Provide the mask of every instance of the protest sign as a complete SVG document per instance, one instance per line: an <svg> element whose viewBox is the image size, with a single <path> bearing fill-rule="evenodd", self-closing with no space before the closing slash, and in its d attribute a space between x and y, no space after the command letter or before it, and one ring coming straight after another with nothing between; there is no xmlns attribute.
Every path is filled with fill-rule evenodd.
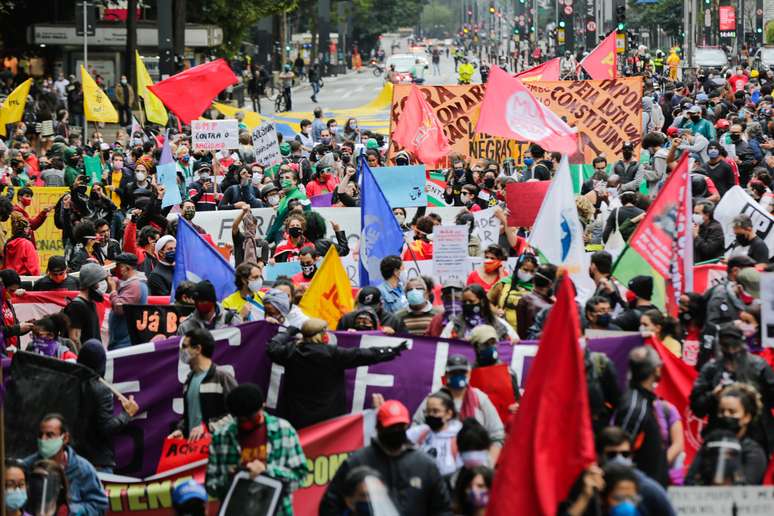
<svg viewBox="0 0 774 516"><path fill-rule="evenodd" d="M516 227L531 227L535 221L541 205L549 187L551 181L531 181L527 182L510 183L506 185L506 204L509 210L508 219L508 225Z"/></svg>
<svg viewBox="0 0 774 516"><path fill-rule="evenodd" d="M253 145L256 162L266 167L276 165L282 161L282 156L279 147L275 125L274 122L264 121L252 131Z"/></svg>
<svg viewBox="0 0 774 516"><path fill-rule="evenodd" d="M164 442L156 471L156 473L160 473L172 470L200 460L206 460L209 456L209 447L212 438L210 434L206 433L201 439L191 442L186 438L166 438Z"/></svg>
<svg viewBox="0 0 774 516"><path fill-rule="evenodd" d="M733 220L737 215L744 214L750 217L754 228L758 236L766 243L770 254L774 255L774 217L770 214L758 203L740 186L736 185L725 193L716 207L713 216L723 226L727 257L732 250L735 240L735 235L733 229Z"/></svg>
<svg viewBox="0 0 774 516"><path fill-rule="evenodd" d="M332 203L333 193L325 193L327 194L322 194L309 198L310 203L313 208L330 207Z"/></svg>
<svg viewBox="0 0 774 516"><path fill-rule="evenodd" d="M488 208L488 209L472 213L474 216L474 228L473 232L480 240L481 249L484 250L491 245L497 245L499 241L500 232L502 225L499 219L494 216L495 208Z"/></svg>
<svg viewBox="0 0 774 516"><path fill-rule="evenodd" d="M622 144L627 141L632 142L637 150L642 137L641 111L642 77L631 77L611 80L559 81L531 81L524 83L534 96L560 117L566 118L567 124L578 129L582 154L571 157L571 163L590 163L597 155L620 156ZM484 92L483 85L461 85L457 86L423 86L419 87L441 123L453 151L473 159L491 159L501 162L508 157L513 157L518 165L523 165L523 156L530 144L474 133ZM395 128L412 85L395 85L391 115L391 128ZM395 142L391 142L390 156L394 156L400 149Z"/></svg>
<svg viewBox="0 0 774 516"><path fill-rule="evenodd" d="M761 321L762 346L774 348L774 272L761 273L760 281Z"/></svg>
<svg viewBox="0 0 774 516"><path fill-rule="evenodd" d="M416 165L412 166L376 167L371 170L391 208L400 207L412 207L427 206L427 196L425 187L426 177L424 165Z"/></svg>
<svg viewBox="0 0 774 516"><path fill-rule="evenodd" d="M464 285L467 277L464 265L468 257L468 227L464 225L435 226L433 231L434 245L433 260L434 276L441 285Z"/></svg>
<svg viewBox="0 0 774 516"><path fill-rule="evenodd" d="M237 119L226 119L224 120L192 120L191 125L191 139L193 151L215 151L227 149L235 149L239 147L238 137L239 132Z"/></svg>
<svg viewBox="0 0 774 516"><path fill-rule="evenodd" d="M747 516L761 516L774 514L774 486L713 486L709 487L669 487L668 496L676 514L692 514L706 516L725 516L735 514L743 514Z"/></svg>
<svg viewBox="0 0 774 516"><path fill-rule="evenodd" d="M444 194L447 184L446 178L444 174L440 172L430 172L429 177L426 183L426 187L428 202L428 206L436 206L443 207L447 206L444 196Z"/></svg>
<svg viewBox="0 0 774 516"><path fill-rule="evenodd" d="M165 338L176 334L180 323L187 318L193 310L193 306L171 304L161 305L149 305L128 304L123 306L132 345L149 342L160 337Z"/></svg>
<svg viewBox="0 0 774 516"><path fill-rule="evenodd" d="M235 475L227 494L220 507L219 516L262 516L275 514L280 504L283 487L282 481L263 475L252 478L250 473L242 471Z"/></svg>

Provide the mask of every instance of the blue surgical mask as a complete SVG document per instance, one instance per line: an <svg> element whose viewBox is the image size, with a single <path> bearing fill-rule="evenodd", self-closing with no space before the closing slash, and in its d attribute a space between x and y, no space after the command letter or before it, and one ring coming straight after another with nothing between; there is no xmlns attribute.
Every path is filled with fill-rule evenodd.
<svg viewBox="0 0 774 516"><path fill-rule="evenodd" d="M524 160L523 159L525 165L529 167L530 166L534 163L534 159L530 157L525 157Z"/></svg>
<svg viewBox="0 0 774 516"><path fill-rule="evenodd" d="M13 511L19 510L26 504L27 500L27 494L26 490L19 488L14 489L6 489L5 494L5 504L7 508Z"/></svg>
<svg viewBox="0 0 774 516"><path fill-rule="evenodd" d="M409 305L416 306L425 305L425 300L424 291L417 289L408 290L406 294Z"/></svg>
<svg viewBox="0 0 774 516"><path fill-rule="evenodd" d="M640 513L633 502L629 500L625 500L614 507L609 512L610 516L639 516Z"/></svg>
<svg viewBox="0 0 774 516"><path fill-rule="evenodd" d="M606 327L612 322L612 318L611 314L607 313L596 316L598 317L597 318L597 323L599 326Z"/></svg>
<svg viewBox="0 0 774 516"><path fill-rule="evenodd" d="M63 436L58 436L60 437L49 439L38 439L37 443L38 447L38 451L41 456L45 459L50 459L56 455L61 449L63 445Z"/></svg>
<svg viewBox="0 0 774 516"><path fill-rule="evenodd" d="M459 390L465 388L468 384L466 374L456 374L448 377L447 382L448 387L455 390Z"/></svg>
<svg viewBox="0 0 774 516"><path fill-rule="evenodd" d="M478 365L483 366L488 366L493 365L497 362L498 354L496 346L487 346L480 349L477 354L477 359Z"/></svg>
<svg viewBox="0 0 774 516"><path fill-rule="evenodd" d="M720 154L719 150L717 149L709 149L708 151L707 149L707 154L710 159L714 159L718 157Z"/></svg>

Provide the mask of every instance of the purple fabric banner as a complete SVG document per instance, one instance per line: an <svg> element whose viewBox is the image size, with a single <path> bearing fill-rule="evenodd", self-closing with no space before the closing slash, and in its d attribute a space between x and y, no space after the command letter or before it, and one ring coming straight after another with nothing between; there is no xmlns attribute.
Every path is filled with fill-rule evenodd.
<svg viewBox="0 0 774 516"><path fill-rule="evenodd" d="M106 378L125 394L133 394L142 411L115 440L119 471L123 474L145 477L155 472L164 438L183 414L182 386L190 369L178 361L178 337L159 342L140 345L108 353ZM338 332L332 335L332 342L344 347L394 346L408 339L410 348L393 361L348 371L348 406L355 412L371 407L371 393L382 393L386 399L400 399L413 412L428 393L440 388L447 357L453 354L462 354L473 360L474 350L467 342L429 338L406 338L373 334ZM217 342L213 360L218 365L231 368L238 382L253 382L265 389L268 409L276 407L281 391L282 368L272 364L266 353L267 344L277 328L265 322L256 322L213 332ZM627 356L632 348L643 343L639 335L589 339L589 348L609 355L616 367L621 381L625 380ZM513 346L504 343L499 346L500 360L509 364L519 377L522 387L537 350L536 341L526 341Z"/></svg>
<svg viewBox="0 0 774 516"><path fill-rule="evenodd" d="M314 196L309 199L312 207L320 208L327 207L331 207L333 194L329 193L327 194L322 194Z"/></svg>

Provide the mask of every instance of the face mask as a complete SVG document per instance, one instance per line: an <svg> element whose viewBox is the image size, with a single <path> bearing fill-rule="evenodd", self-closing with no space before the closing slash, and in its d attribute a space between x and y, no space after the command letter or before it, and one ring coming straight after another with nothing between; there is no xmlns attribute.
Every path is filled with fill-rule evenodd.
<svg viewBox="0 0 774 516"><path fill-rule="evenodd" d="M520 269L517 272L517 277L519 281L526 283L531 281L534 276L534 274L532 273L526 272Z"/></svg>
<svg viewBox="0 0 774 516"><path fill-rule="evenodd" d="M202 315L206 315L212 312L215 307L215 303L212 301L198 301L195 305L198 312Z"/></svg>
<svg viewBox="0 0 774 516"><path fill-rule="evenodd" d="M321 137L321 143L324 145L329 145L331 141L331 138L329 137Z"/></svg>
<svg viewBox="0 0 774 516"><path fill-rule="evenodd" d="M690 117L693 122L699 122L701 119L701 115L691 115Z"/></svg>
<svg viewBox="0 0 774 516"><path fill-rule="evenodd" d="M630 516L639 514L635 504L629 500L625 500L610 510L610 516Z"/></svg>
<svg viewBox="0 0 774 516"><path fill-rule="evenodd" d="M467 493L468 502L473 508L477 509L486 508L489 502L489 490L479 490L473 489Z"/></svg>
<svg viewBox="0 0 774 516"><path fill-rule="evenodd" d="M459 390L465 388L467 385L467 378L465 374L455 374L447 378L447 386L455 390Z"/></svg>
<svg viewBox="0 0 774 516"><path fill-rule="evenodd" d="M263 175L260 173L253 173L252 176L252 181L253 185L260 185L263 178Z"/></svg>
<svg viewBox="0 0 774 516"><path fill-rule="evenodd" d="M19 488L15 489L6 489L5 494L5 504L7 508L13 511L21 509L26 504L27 500L27 494L26 490Z"/></svg>
<svg viewBox="0 0 774 516"><path fill-rule="evenodd" d="M694 213L693 215L692 213L692 217L694 224L699 225L703 224L704 220L703 215Z"/></svg>
<svg viewBox="0 0 774 516"><path fill-rule="evenodd" d="M65 273L59 273L51 276L52 281L56 283L62 283L67 278L67 274Z"/></svg>
<svg viewBox="0 0 774 516"><path fill-rule="evenodd" d="M738 358L742 353L742 351L736 350L730 351L732 350L722 350L721 353L724 361L728 363L736 362Z"/></svg>
<svg viewBox="0 0 774 516"><path fill-rule="evenodd" d="M631 458L618 453L611 458L607 459L606 463L619 464L625 466L632 466L633 462Z"/></svg>
<svg viewBox="0 0 774 516"><path fill-rule="evenodd" d="M464 168L455 168L453 169L456 176L458 176L458 177L463 175L465 171L464 172Z"/></svg>
<svg viewBox="0 0 774 516"><path fill-rule="evenodd" d="M367 501L360 501L355 503L355 516L370 516L374 513L372 511L371 504Z"/></svg>
<svg viewBox="0 0 774 516"><path fill-rule="evenodd" d="M501 268L502 264L501 260L492 259L484 261L484 271L490 274L497 271Z"/></svg>
<svg viewBox="0 0 774 516"><path fill-rule="evenodd" d="M315 274L316 270L316 265L312 264L313 265L306 265L301 267L302 271L304 277L309 278L313 276Z"/></svg>
<svg viewBox="0 0 774 516"><path fill-rule="evenodd" d="M32 203L32 199L28 197L25 196L20 199L21 204L26 207L30 206Z"/></svg>
<svg viewBox="0 0 774 516"><path fill-rule="evenodd" d="M534 163L534 159L530 157L527 157L523 159L525 165L529 167L530 166Z"/></svg>
<svg viewBox="0 0 774 516"><path fill-rule="evenodd" d="M748 235L740 234L736 234L735 237L736 242L743 246L747 246L749 244L749 240L747 236Z"/></svg>
<svg viewBox="0 0 774 516"><path fill-rule="evenodd" d="M259 292L263 285L263 281L261 277L257 279L248 281L248 288L253 292Z"/></svg>
<svg viewBox="0 0 774 516"><path fill-rule="evenodd" d="M107 291L108 286L106 280L102 280L94 287L97 293L104 295Z"/></svg>
<svg viewBox="0 0 774 516"><path fill-rule="evenodd" d="M198 176L200 177L200 181L205 182L209 180L210 178L210 177L209 173L202 173Z"/></svg>
<svg viewBox="0 0 774 516"><path fill-rule="evenodd" d="M738 418L727 416L721 416L717 418L718 422L718 427L732 432L737 435L740 430L740 421Z"/></svg>
<svg viewBox="0 0 774 516"><path fill-rule="evenodd" d="M127 84L127 80L125 79L121 79L121 84Z"/></svg>
<svg viewBox="0 0 774 516"><path fill-rule="evenodd" d="M169 251L164 254L164 259L166 263L172 264L176 261L175 260L176 251Z"/></svg>
<svg viewBox="0 0 774 516"><path fill-rule="evenodd" d="M416 289L412 289L406 292L407 299L409 304L413 306L419 306L425 304L425 298L423 290Z"/></svg>
<svg viewBox="0 0 774 516"><path fill-rule="evenodd" d="M256 414L252 419L240 422L238 426L240 433L250 433L256 430L264 425L264 419L261 414Z"/></svg>
<svg viewBox="0 0 774 516"><path fill-rule="evenodd" d="M434 416L426 415L424 421L430 428L433 432L437 432L443 428L444 422L442 418L438 416Z"/></svg>
<svg viewBox="0 0 774 516"><path fill-rule="evenodd" d="M137 172L135 175L136 181L140 183L144 182L147 176L146 175L144 172Z"/></svg>
<svg viewBox="0 0 774 516"><path fill-rule="evenodd" d="M471 451L461 452L461 458L465 467L471 469L477 466L482 466L480 465L488 466L490 459L489 452L485 450L477 450L475 451Z"/></svg>
<svg viewBox="0 0 774 516"><path fill-rule="evenodd" d="M400 214L394 214L395 218L399 225L403 225L405 221L405 216Z"/></svg>
<svg viewBox="0 0 774 516"><path fill-rule="evenodd" d="M622 152L623 158L626 160L630 160L633 155L632 151L628 151L628 150Z"/></svg>
<svg viewBox="0 0 774 516"><path fill-rule="evenodd" d="M739 142L741 139L741 135L736 133L731 133L730 136L731 141L737 143L735 142Z"/></svg>
<svg viewBox="0 0 774 516"><path fill-rule="evenodd" d="M283 189L288 189L292 188L293 184L291 180L287 179L283 179L280 184Z"/></svg>
<svg viewBox="0 0 774 516"><path fill-rule="evenodd" d="M191 221L192 221L196 214L195 210L184 210L183 212L183 216L186 220Z"/></svg>
<svg viewBox="0 0 774 516"><path fill-rule="evenodd" d="M267 201L268 202L270 206L277 206L279 202L279 196L277 195L271 195L273 196L268 196Z"/></svg>
<svg viewBox="0 0 774 516"><path fill-rule="evenodd" d="M51 338L37 337L33 337L31 342L31 346L33 351L47 356L56 356L58 349L58 343L57 339Z"/></svg>
<svg viewBox="0 0 774 516"><path fill-rule="evenodd" d="M462 303L462 310L463 314L466 318L470 318L476 316L480 314L481 308L479 304L471 303Z"/></svg>
<svg viewBox="0 0 774 516"><path fill-rule="evenodd" d="M378 439L387 449L396 450L402 446L406 440L405 430L400 426L396 425L394 426L378 430Z"/></svg>
<svg viewBox="0 0 774 516"><path fill-rule="evenodd" d="M187 349L180 348L179 353L179 361L182 363L187 365L190 364L191 359L191 355Z"/></svg>
<svg viewBox="0 0 774 516"><path fill-rule="evenodd" d="M496 346L487 346L487 347L480 349L477 354L477 361L480 366L486 366L493 365L497 362L498 354Z"/></svg>
<svg viewBox="0 0 774 516"><path fill-rule="evenodd" d="M45 459L50 459L56 455L63 447L63 436L61 436L51 439L38 439L37 443L38 449L39 454Z"/></svg>
<svg viewBox="0 0 774 516"><path fill-rule="evenodd" d="M716 159L718 156L719 158L720 153L718 149L709 149L707 152L708 157L711 159Z"/></svg>
<svg viewBox="0 0 774 516"><path fill-rule="evenodd" d="M116 170L122 170L123 168L123 162L114 161L113 164L113 169Z"/></svg>
<svg viewBox="0 0 774 516"><path fill-rule="evenodd" d="M495 179L490 177L488 177L484 179L484 187L488 189L491 189L495 187Z"/></svg>
<svg viewBox="0 0 774 516"><path fill-rule="evenodd" d="M302 228L297 227L293 227L288 229L288 234L293 238L297 238L301 236L302 236L303 232Z"/></svg>

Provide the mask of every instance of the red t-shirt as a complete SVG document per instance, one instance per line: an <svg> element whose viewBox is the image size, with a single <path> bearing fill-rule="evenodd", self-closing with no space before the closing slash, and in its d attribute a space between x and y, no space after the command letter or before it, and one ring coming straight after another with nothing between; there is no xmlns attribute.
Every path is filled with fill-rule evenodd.
<svg viewBox="0 0 774 516"><path fill-rule="evenodd" d="M238 439L241 449L241 453L240 464L244 466L253 461L256 460L266 463L267 455L267 426L263 424L251 432L238 434Z"/></svg>
<svg viewBox="0 0 774 516"><path fill-rule="evenodd" d="M7 302L2 301L2 312L3 322L6 327L10 327L16 325L16 320L13 312ZM9 347L13 346L18 348L18 337L15 336L11 337L5 337L5 346Z"/></svg>

